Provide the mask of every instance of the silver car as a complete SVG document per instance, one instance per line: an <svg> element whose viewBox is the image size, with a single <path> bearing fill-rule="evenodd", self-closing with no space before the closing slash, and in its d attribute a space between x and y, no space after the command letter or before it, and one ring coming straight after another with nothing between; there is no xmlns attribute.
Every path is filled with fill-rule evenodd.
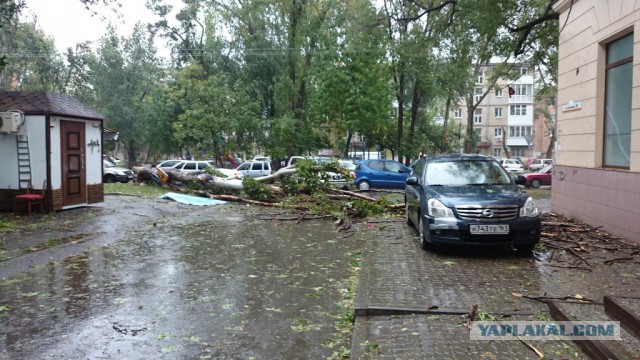
<svg viewBox="0 0 640 360"><path fill-rule="evenodd" d="M236 170L237 171L245 176L254 178L261 177L273 174L272 168L270 163L266 161L249 161L251 162L246 162L237 167Z"/></svg>

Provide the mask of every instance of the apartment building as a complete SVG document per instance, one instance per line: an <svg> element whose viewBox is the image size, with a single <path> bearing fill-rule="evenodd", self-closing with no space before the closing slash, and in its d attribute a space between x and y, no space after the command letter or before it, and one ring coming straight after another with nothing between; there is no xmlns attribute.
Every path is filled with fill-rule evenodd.
<svg viewBox="0 0 640 360"><path fill-rule="evenodd" d="M490 85L488 80L489 74L495 64L486 64L481 67L476 80L474 100L476 102L482 98L481 102L475 110L473 116L476 135L476 153L498 157L506 157L505 148L511 157L532 157L534 140L534 80L533 73L526 64L519 67L520 77L514 80L500 79L496 84L495 89L490 91L483 99L482 96ZM463 100L449 117L466 128L467 112L467 107Z"/></svg>
<svg viewBox="0 0 640 360"><path fill-rule="evenodd" d="M559 25L561 29L559 41L557 138L552 194L552 210L569 217L580 219L616 235L640 242L640 135L640 35L640 6L640 2L633 0L559 0L553 9L560 13Z"/></svg>

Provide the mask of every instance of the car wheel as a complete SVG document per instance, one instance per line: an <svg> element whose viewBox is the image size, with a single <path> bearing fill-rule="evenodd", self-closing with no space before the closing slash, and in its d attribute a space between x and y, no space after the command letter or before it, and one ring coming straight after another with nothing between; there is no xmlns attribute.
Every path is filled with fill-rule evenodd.
<svg viewBox="0 0 640 360"><path fill-rule="evenodd" d="M434 249L434 245L426 241L425 236L424 230L422 222L422 218L421 214L418 214L418 220L417 227L419 235L419 239L420 247L424 250L432 250Z"/></svg>
<svg viewBox="0 0 640 360"><path fill-rule="evenodd" d="M515 247L516 251L517 256L531 256L532 254L532 250L534 249L535 245L536 244L528 244L524 245L518 245Z"/></svg>
<svg viewBox="0 0 640 360"><path fill-rule="evenodd" d="M540 187L541 185L541 183L539 179L533 179L531 183L531 187L536 189Z"/></svg>
<svg viewBox="0 0 640 360"><path fill-rule="evenodd" d="M104 176L104 183L114 183L116 182L116 178L112 174L108 174Z"/></svg>
<svg viewBox="0 0 640 360"><path fill-rule="evenodd" d="M368 181L364 180L363 180L359 182L358 185L359 190L361 190L366 191L370 189L370 185Z"/></svg>

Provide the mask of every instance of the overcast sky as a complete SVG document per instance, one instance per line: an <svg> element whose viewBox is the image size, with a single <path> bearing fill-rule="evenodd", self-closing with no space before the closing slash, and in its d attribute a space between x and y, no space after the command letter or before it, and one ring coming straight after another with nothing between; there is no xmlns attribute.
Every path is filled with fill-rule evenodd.
<svg viewBox="0 0 640 360"><path fill-rule="evenodd" d="M137 20L144 23L155 20L150 11L145 8L145 0L121 0L122 6L119 11L123 19L118 19L113 13L112 9L104 6L95 6L91 9L108 18L104 21L101 16L91 16L91 12L84 7L80 0L26 0L27 8L23 13L23 18L32 20L35 15L39 27L48 35L54 38L58 51L62 53L69 47L75 48L76 43L87 41L97 42L99 38L103 36L110 20L118 29L119 36L129 36ZM168 56L168 51L160 49L165 39L161 39L156 45L161 56Z"/></svg>

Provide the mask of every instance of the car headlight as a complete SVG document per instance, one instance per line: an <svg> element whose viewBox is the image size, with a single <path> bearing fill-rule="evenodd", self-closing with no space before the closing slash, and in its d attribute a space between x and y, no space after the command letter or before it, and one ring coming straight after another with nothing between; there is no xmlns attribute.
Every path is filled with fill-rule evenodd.
<svg viewBox="0 0 640 360"><path fill-rule="evenodd" d="M539 215L539 211L537 206L535 202L532 197L529 197L526 201L524 206L520 209L520 217L536 217Z"/></svg>
<svg viewBox="0 0 640 360"><path fill-rule="evenodd" d="M453 211L447 207L438 200L433 198L432 198L427 201L428 213L429 215L435 218L453 218L454 216Z"/></svg>

